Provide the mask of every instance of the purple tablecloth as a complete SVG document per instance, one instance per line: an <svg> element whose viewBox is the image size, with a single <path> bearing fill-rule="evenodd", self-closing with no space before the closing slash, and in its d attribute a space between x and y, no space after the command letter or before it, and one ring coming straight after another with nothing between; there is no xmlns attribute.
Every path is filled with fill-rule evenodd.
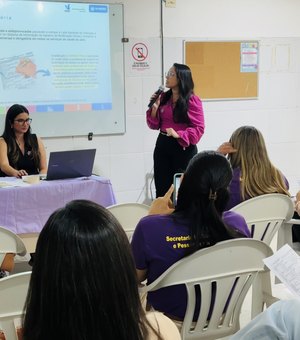
<svg viewBox="0 0 300 340"><path fill-rule="evenodd" d="M105 207L116 203L110 180L102 177L92 176L89 178L82 178L48 181L42 181L38 184L21 187L0 188L0 226L4 227L18 234L27 233L33 233L40 232L51 213L58 208L62 207L68 202L75 199L85 199L93 201ZM1 178L5 181L9 178Z"/></svg>

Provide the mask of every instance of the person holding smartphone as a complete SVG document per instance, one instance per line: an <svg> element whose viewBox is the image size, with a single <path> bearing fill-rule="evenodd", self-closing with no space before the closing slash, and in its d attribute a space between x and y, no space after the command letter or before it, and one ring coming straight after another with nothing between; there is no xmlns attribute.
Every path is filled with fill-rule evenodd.
<svg viewBox="0 0 300 340"><path fill-rule="evenodd" d="M214 151L207 151L196 154L189 164L184 174L179 188L176 208L172 207L171 200L174 187L173 183L164 196L153 201L149 211L149 215L140 220L133 234L131 245L135 261L138 280L140 282L146 280L149 285L178 260L200 249L208 247L225 240L241 237L250 237L250 233L244 218L239 214L229 211L224 211L229 198L228 186L232 178L232 169L226 157ZM186 290L184 284L147 293L147 301L148 305L164 313L174 320L183 320L185 314L187 301Z"/></svg>
<svg viewBox="0 0 300 340"><path fill-rule="evenodd" d="M175 175L174 173L173 182L174 187L173 196L173 204L175 208L177 204L177 200L179 188L183 177L183 173L176 173Z"/></svg>
<svg viewBox="0 0 300 340"><path fill-rule="evenodd" d="M166 92L157 91L151 98L150 104L157 97L153 105L151 105L147 112L147 124L152 129L160 130L156 143L153 157L154 159L154 179L156 190L156 198L165 194L172 183L174 174L185 170L189 161L197 152L197 144L204 133L205 124L202 103L200 99L193 93L194 85L190 68L186 65L174 63L166 75L166 87L170 89Z"/></svg>

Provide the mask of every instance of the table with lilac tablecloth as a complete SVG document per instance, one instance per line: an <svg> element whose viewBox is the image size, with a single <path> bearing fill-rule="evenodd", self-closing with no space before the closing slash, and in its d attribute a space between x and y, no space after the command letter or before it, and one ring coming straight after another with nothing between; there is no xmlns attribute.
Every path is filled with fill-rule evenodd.
<svg viewBox="0 0 300 340"><path fill-rule="evenodd" d="M20 187L12 185L18 184L19 179L5 177L0 179L1 182L4 181L9 184L11 182L12 186L1 187L0 188L0 226L4 227L18 234L39 233L52 212L59 208L64 206L68 202L75 199L85 199L93 201L105 207L116 203L114 194L111 183L109 179L97 176L92 176L87 178L82 178L47 181L42 181L37 184L25 185L19 181Z"/></svg>

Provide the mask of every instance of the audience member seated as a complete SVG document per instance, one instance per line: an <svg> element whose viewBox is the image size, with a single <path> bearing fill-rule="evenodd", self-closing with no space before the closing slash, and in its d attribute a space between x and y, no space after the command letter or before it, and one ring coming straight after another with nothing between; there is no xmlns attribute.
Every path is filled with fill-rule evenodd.
<svg viewBox="0 0 300 340"><path fill-rule="evenodd" d="M276 340L274 339L283 340L296 340L300 339L300 325L299 321L300 307L300 301L296 299L294 300L282 300L273 304L262 313L255 318L248 324L233 336L229 340Z"/></svg>
<svg viewBox="0 0 300 340"><path fill-rule="evenodd" d="M234 131L229 141L222 144L217 151L225 155L228 154L228 158L233 169L233 178L229 188L230 194L230 199L227 205L227 210L250 198L269 193L279 193L289 195L289 185L287 180L284 176L271 162L268 155L264 139L260 131L252 126L243 126Z"/></svg>
<svg viewBox="0 0 300 340"><path fill-rule="evenodd" d="M46 152L42 140L35 135L31 133L31 129L30 125L31 121L27 108L19 104L15 104L9 108L6 115L4 132L0 138L0 177L7 176L21 177L27 175L42 173L46 173L47 169Z"/></svg>
<svg viewBox="0 0 300 340"><path fill-rule="evenodd" d="M200 249L211 246L221 241L238 237L250 237L249 230L243 217L233 212L224 212L229 197L228 186L232 178L232 169L227 159L222 155L213 151L207 151L198 154L190 161L182 180L178 193L177 204L175 210L170 207L170 203L173 187L168 191L164 197L156 199L150 209L150 215L143 218L138 224L133 235L131 244L136 265L139 283L145 280L150 284L172 265L182 258ZM148 293L147 304L156 310L163 312L174 320L183 320L186 309L186 288L182 285L162 289ZM200 275L202 268L198 268Z"/></svg>
<svg viewBox="0 0 300 340"><path fill-rule="evenodd" d="M151 313L145 315L139 298L136 274L130 247L127 237L121 226L109 211L93 202L81 200L71 202L51 215L41 232L37 243L36 254L25 309L26 313L23 322L23 340L47 340L58 339L87 340L94 339L179 340L180 336L175 324L161 313Z"/></svg>

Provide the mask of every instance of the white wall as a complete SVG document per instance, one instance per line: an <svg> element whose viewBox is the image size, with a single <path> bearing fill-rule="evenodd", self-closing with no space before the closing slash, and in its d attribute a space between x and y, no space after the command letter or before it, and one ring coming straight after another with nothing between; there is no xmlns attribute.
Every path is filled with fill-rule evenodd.
<svg viewBox="0 0 300 340"><path fill-rule="evenodd" d="M242 125L251 124L260 129L264 134L271 159L276 166L280 168L290 181L292 194L300 185L300 159L298 152L300 145L300 134L298 128L300 121L299 97L300 89L300 27L299 23L300 9L300 0L176 0L176 8L163 8L164 26L164 63L166 71L175 62L183 62L182 43L183 39L196 40L236 40L251 39L260 41L259 100L205 102L206 133L198 145L199 150L214 149L222 142L228 139L235 128ZM85 137L80 137L53 139L45 139L47 152L55 150L97 147L95 172L111 179L118 202L131 201L144 201L152 168L152 155L157 133L148 129L145 123L145 110L150 96L161 82L160 37L160 0L124 0L125 34L130 40L135 39L145 40L152 46L150 50L151 70L134 74L130 68L130 44L125 44L126 122L127 130L125 135L115 136L95 136L92 142Z"/></svg>

